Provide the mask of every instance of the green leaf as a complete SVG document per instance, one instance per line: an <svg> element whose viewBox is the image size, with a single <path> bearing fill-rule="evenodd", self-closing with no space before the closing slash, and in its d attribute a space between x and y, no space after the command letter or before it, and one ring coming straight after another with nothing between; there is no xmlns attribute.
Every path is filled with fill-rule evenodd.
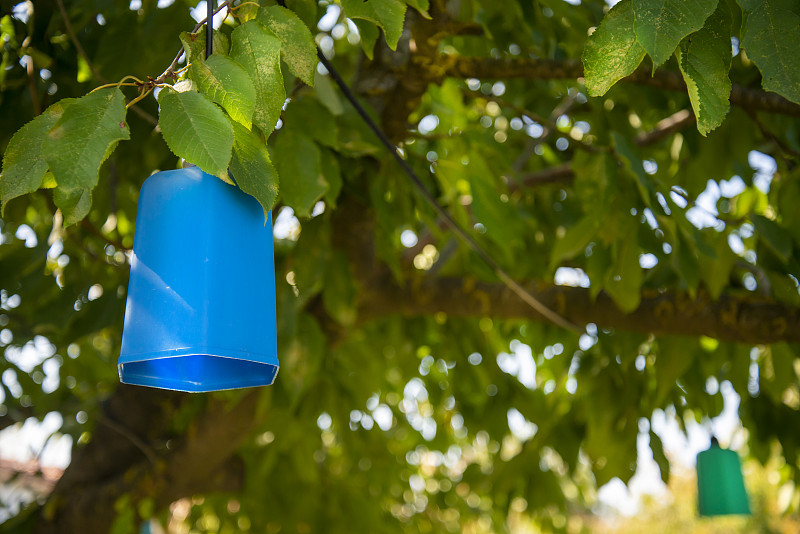
<svg viewBox="0 0 800 534"><path fill-rule="evenodd" d="M53 199L55 204L61 210L63 217L63 225L66 227L76 223L86 217L90 210L92 202L91 189L80 189L64 191L59 187L54 190Z"/></svg>
<svg viewBox="0 0 800 534"><path fill-rule="evenodd" d="M235 121L231 121L234 134L233 152L230 164L230 170L238 186L246 193L256 198L263 207L266 222L269 211L274 205L278 192L278 175L272 164L266 147L259 136Z"/></svg>
<svg viewBox="0 0 800 534"><path fill-rule="evenodd" d="M374 49L379 36L379 29L374 23L359 19L352 19L359 32L361 47L368 59L372 60L374 57Z"/></svg>
<svg viewBox="0 0 800 534"><path fill-rule="evenodd" d="M237 27L232 33L231 57L244 67L252 82L255 90L255 107L253 115L253 121L267 138L271 134L279 118L286 97L280 65L280 40L276 37L259 22L252 20Z"/></svg>
<svg viewBox="0 0 800 534"><path fill-rule="evenodd" d="M427 19L432 19L428 11L430 6L429 4L429 0L406 0L406 4L411 7L417 10L423 17Z"/></svg>
<svg viewBox="0 0 800 534"><path fill-rule="evenodd" d="M795 353L790 345L784 342L772 344L769 348L767 355L769 365L764 373L766 375L760 382L761 388L777 403L783 402L783 400L786 389L791 387L797 383L798 377L794 365L796 357Z"/></svg>
<svg viewBox="0 0 800 534"><path fill-rule="evenodd" d="M695 338L680 336L660 336L657 343L657 352L654 364L656 383L655 399L656 405L662 405L677 386L676 381L683 376L691 367L694 360L697 344ZM675 308L670 308L672 314Z"/></svg>
<svg viewBox="0 0 800 534"><path fill-rule="evenodd" d="M331 82L329 76L320 74L318 71L315 75L315 92L318 99L328 110L332 115L337 116L344 114L344 108L338 95Z"/></svg>
<svg viewBox="0 0 800 534"><path fill-rule="evenodd" d="M653 203L657 190L652 178L644 171L643 160L637 153L637 151L626 137L617 132L612 132L612 137L614 149L621 158L625 169L632 173L635 178L637 187L642 199L647 207L653 209Z"/></svg>
<svg viewBox="0 0 800 534"><path fill-rule="evenodd" d="M579 254L582 254L585 248L596 234L602 222L595 214L589 214L570 227L563 236L556 241L551 253L550 268L553 269L559 265L562 260L572 258Z"/></svg>
<svg viewBox="0 0 800 534"><path fill-rule="evenodd" d="M384 30L386 41L391 49L395 50L403 29L406 7L406 3L400 0L342 0L342 6L346 16L352 19L358 18L372 22Z"/></svg>
<svg viewBox="0 0 800 534"><path fill-rule="evenodd" d="M741 46L746 51L747 57L757 65L762 74L762 85L765 90L773 91L800 105L800 57L797 53L800 48L800 4L795 0L737 0L743 11L742 34Z"/></svg>
<svg viewBox="0 0 800 534"><path fill-rule="evenodd" d="M494 174L490 171L485 159L474 153L470 158L470 165L462 168L467 171L472 197L472 206L474 218L485 227L486 234L496 243L506 250L515 242L519 242L522 230L514 205L508 201L504 202L501 198L501 193L497 188L493 180Z"/></svg>
<svg viewBox="0 0 800 534"><path fill-rule="evenodd" d="M619 188L618 181L619 172L617 164L612 155L604 151L593 153L585 151L576 151L571 165L575 175L574 190L580 200L584 210L601 211L608 207L617 194Z"/></svg>
<svg viewBox="0 0 800 534"><path fill-rule="evenodd" d="M196 33L182 32L180 35L180 39L187 57L187 63L201 62L205 60L205 29ZM225 35L218 31L214 31L212 41L213 52L212 55L227 55L230 48L229 40Z"/></svg>
<svg viewBox="0 0 800 534"><path fill-rule="evenodd" d="M683 278L690 296L694 298L700 282L700 271L698 255L691 241L681 232L676 232L677 238L673 243L673 249L670 255L672 268Z"/></svg>
<svg viewBox="0 0 800 534"><path fill-rule="evenodd" d="M325 273L325 280L323 288L323 305L333 318L343 325L352 325L356 318L355 303L356 289L348 260L344 252L339 250L333 250L333 256L326 266Z"/></svg>
<svg viewBox="0 0 800 534"><path fill-rule="evenodd" d="M300 293L301 298L307 298L316 293L320 288L325 275L326 267L330 261L331 253L330 241L331 231L329 220L324 217L316 217L303 223L301 234L293 253L293 270L295 274L295 284Z"/></svg>
<svg viewBox="0 0 800 534"><path fill-rule="evenodd" d="M633 27L634 19L631 0L622 0L608 12L597 29L587 39L583 54L585 85L590 96L602 96L618 81L634 72L645 56L645 49L637 42Z"/></svg>
<svg viewBox="0 0 800 534"><path fill-rule="evenodd" d="M179 93L166 89L161 91L158 98L160 107L159 122L163 136L170 150L176 155L198 166L202 170L228 182L227 169L230 160L233 143L233 130L229 120L220 109L199 93L190 91Z"/></svg>
<svg viewBox="0 0 800 534"><path fill-rule="evenodd" d="M109 155L118 141L130 139L130 131L125 121L126 111L124 96L118 88L109 88L95 91L72 102L63 112L61 116L48 133L42 147L43 154L60 187L65 190L86 188L92 189L96 186L101 164Z"/></svg>
<svg viewBox="0 0 800 534"><path fill-rule="evenodd" d="M233 60L219 55L212 55L204 62L197 61L192 64L189 71L190 77L197 85L200 92L213 102L220 104L227 112L230 117L247 128L251 127L256 96L256 92L250 77L243 67Z"/></svg>
<svg viewBox="0 0 800 534"><path fill-rule="evenodd" d="M318 15L318 4L316 0L286 0L286 7L297 15L313 33L317 31L317 23L320 17Z"/></svg>
<svg viewBox="0 0 800 534"><path fill-rule="evenodd" d="M317 62L316 47L312 35L306 26L292 11L280 6L263 7L259 12L258 20L262 23L281 40L281 55L292 73L298 77L309 86L313 86Z"/></svg>
<svg viewBox="0 0 800 534"><path fill-rule="evenodd" d="M343 185L340 166L336 155L332 150L325 148L321 148L321 163L325 178L329 185L324 197L326 203L334 207L336 206L336 201Z"/></svg>
<svg viewBox="0 0 800 534"><path fill-rule="evenodd" d="M653 60L653 69L664 63L671 56L682 39L691 33L696 31L703 27L705 21L715 10L719 0L633 0L634 28L637 40L644 48Z"/></svg>
<svg viewBox="0 0 800 534"><path fill-rule="evenodd" d="M68 98L53 104L40 115L18 130L10 140L3 157L3 170L0 176L0 200L4 209L7 202L14 198L33 192L40 188L47 169L47 164L43 156L42 149L47 133L56 123L65 109L73 100Z"/></svg>
<svg viewBox="0 0 800 534"><path fill-rule="evenodd" d="M787 262L792 252L792 243L791 234L786 230L773 221L761 215L753 214L750 218L761 241L765 243L769 249L773 251L783 262Z"/></svg>
<svg viewBox="0 0 800 534"><path fill-rule="evenodd" d="M629 229L617 244L617 251L614 266L610 272L604 287L620 309L625 313L629 313L637 309L641 300L641 287L643 279L643 275L639 260L639 248L637 238L637 224L632 221L627 225Z"/></svg>
<svg viewBox="0 0 800 534"><path fill-rule="evenodd" d="M730 68L732 55L730 30L731 24L730 9L725 1L720 1L717 9L707 20L703 28L683 39L676 51L676 55L682 75L687 86L692 107L697 118L697 128L703 136L720 125L728 112L731 84L728 74Z"/></svg>
<svg viewBox="0 0 800 534"><path fill-rule="evenodd" d="M737 259L737 257L730 248L727 241L727 235L724 233L719 233L713 245L716 255L716 259L705 259L699 263L700 274L701 278L713 299L718 299L724 288L728 286L730 274Z"/></svg>
<svg viewBox="0 0 800 534"><path fill-rule="evenodd" d="M338 146L339 141L336 122L330 111L318 100L310 96L300 96L288 105L284 115L284 121L288 124L307 126L314 125L306 130L309 136L322 145L334 148Z"/></svg>
<svg viewBox="0 0 800 534"><path fill-rule="evenodd" d="M592 250L592 254L586 260L586 272L590 279L590 285L589 289L591 298L595 299L599 293L604 287L612 266L611 248L602 243L598 243Z"/></svg>
<svg viewBox="0 0 800 534"><path fill-rule="evenodd" d="M663 444L659 436L651 430L649 431L650 443L650 447L653 454L653 457L659 468L662 481L666 484L669 482L670 472L670 464L668 459L665 454Z"/></svg>
<svg viewBox="0 0 800 534"><path fill-rule="evenodd" d="M292 208L298 217L308 217L315 203L324 195L328 188L328 184L322 171L320 151L315 142L305 135L294 130L288 129L280 133L273 144L273 154L280 179L281 196L284 202Z"/></svg>

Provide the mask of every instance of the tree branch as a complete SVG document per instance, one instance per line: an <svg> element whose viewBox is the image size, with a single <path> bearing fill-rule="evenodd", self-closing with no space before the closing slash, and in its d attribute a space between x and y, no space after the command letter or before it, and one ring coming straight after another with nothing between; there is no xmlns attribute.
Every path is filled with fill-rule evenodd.
<svg viewBox="0 0 800 534"><path fill-rule="evenodd" d="M503 59L481 58L442 55L437 63L443 77L490 79L524 78L548 80L553 79L577 79L583 77L583 68L581 62L576 60L516 59ZM750 110L763 111L796 117L800 117L800 105L791 102L777 94L734 84L730 97L730 104ZM680 74L672 71L658 70L651 76L649 68L641 67L621 82L646 85L664 90L686 92L686 86Z"/></svg>
<svg viewBox="0 0 800 534"><path fill-rule="evenodd" d="M635 143L639 146L646 146L655 143L695 122L695 117L691 110L683 109L666 118L659 121L654 129L648 132L644 132L636 136Z"/></svg>
<svg viewBox="0 0 800 534"><path fill-rule="evenodd" d="M539 284L534 286L528 286L528 290L547 306L555 310L574 324L583 325L594 323L601 327L658 335L672 334L697 336L705 335L719 340L752 344L767 344L781 341L800 342L800 308L793 307L753 294L726 295L715 301L703 290L694 300L685 292L660 293L654 290L644 290L639 308L630 314L623 313L603 291L595 300L591 298L589 289ZM362 302L361 316L375 317L399 314L405 316L427 315L442 312L452 316L542 320L538 314L522 302L504 286L454 278L439 278L413 282L401 287L386 282L382 287L382 292L367 291L370 298Z"/></svg>
<svg viewBox="0 0 800 534"><path fill-rule="evenodd" d="M95 79L102 83L107 83L106 79L100 75L89 58L73 30L69 17L62 0L56 0L61 14L65 24L65 28L72 42L81 58L85 61Z"/></svg>
<svg viewBox="0 0 800 534"><path fill-rule="evenodd" d="M548 184L571 184L574 178L574 171L572 170L571 163L565 163L537 171L521 174L518 182L510 182L508 185L509 192L513 193L521 189Z"/></svg>
<svg viewBox="0 0 800 534"><path fill-rule="evenodd" d="M203 414L181 438L173 438L174 445L167 445L175 409L190 396L149 388L120 385L104 405L107 417L119 425L97 425L88 444L76 450L72 462L56 485L47 508L41 510L35 533L107 532L116 515L114 504L123 495L129 494L134 503L145 497L153 498L159 510L179 498L211 491L234 491L242 487L245 467L235 453L242 441L260 421L255 415L262 390L250 390L236 405L209 396L207 407ZM144 442L149 452L146 457L141 447ZM126 432L120 432L119 427L124 425ZM130 440L133 434L138 440Z"/></svg>

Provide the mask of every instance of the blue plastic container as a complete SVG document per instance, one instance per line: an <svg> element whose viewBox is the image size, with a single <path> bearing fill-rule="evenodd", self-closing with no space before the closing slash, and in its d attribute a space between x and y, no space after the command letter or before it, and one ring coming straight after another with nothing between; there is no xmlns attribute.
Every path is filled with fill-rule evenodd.
<svg viewBox="0 0 800 534"><path fill-rule="evenodd" d="M120 382L181 391L201 392L272 384L278 369L276 334L275 283L271 211L265 225L262 208L254 198L195 167L156 173L146 180L140 191L121 350L118 366Z"/></svg>

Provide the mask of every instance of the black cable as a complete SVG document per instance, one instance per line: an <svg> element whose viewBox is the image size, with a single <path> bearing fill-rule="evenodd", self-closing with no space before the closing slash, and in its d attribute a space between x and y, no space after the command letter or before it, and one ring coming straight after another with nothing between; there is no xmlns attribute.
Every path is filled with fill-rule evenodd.
<svg viewBox="0 0 800 534"><path fill-rule="evenodd" d="M324 55L318 47L317 54L321 62L344 95L367 125L391 154L425 199L456 235L478 254L503 282L508 287L518 296L540 314L555 324L567 329L579 331L577 327L539 301L511 277L450 215L436 200L385 133L370 116L357 99L352 91L332 64Z"/></svg>
<svg viewBox="0 0 800 534"><path fill-rule="evenodd" d="M206 34L206 45L205 58L207 59L213 52L213 24L214 8L214 4L213 0L207 0Z"/></svg>
<svg viewBox="0 0 800 534"><path fill-rule="evenodd" d="M506 286L536 311L555 324L570 330L581 331L577 327L543 304L519 284L465 231L458 224L436 200L388 137L369 115L357 99L350 88L330 62L324 55L318 46L317 54L320 61L362 119L379 139L384 146L392 155L425 199L458 237L462 239L495 273ZM284 0L276 0L281 7L286 7Z"/></svg>

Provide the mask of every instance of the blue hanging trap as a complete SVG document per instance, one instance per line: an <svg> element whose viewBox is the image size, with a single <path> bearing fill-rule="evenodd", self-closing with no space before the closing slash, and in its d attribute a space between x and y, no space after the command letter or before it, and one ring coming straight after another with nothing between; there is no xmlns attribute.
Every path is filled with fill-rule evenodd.
<svg viewBox="0 0 800 534"><path fill-rule="evenodd" d="M721 448L716 438L712 438L710 448L699 453L697 457L698 509L699 516L740 515L750 515L749 503L744 483L739 456L735 451Z"/></svg>
<svg viewBox="0 0 800 534"><path fill-rule="evenodd" d="M133 251L118 371L121 382L181 391L200 392L267 385L273 382L278 370L276 334L275 283L271 211L265 224L262 208L254 198L195 167L155 173L146 180L140 191Z"/></svg>

